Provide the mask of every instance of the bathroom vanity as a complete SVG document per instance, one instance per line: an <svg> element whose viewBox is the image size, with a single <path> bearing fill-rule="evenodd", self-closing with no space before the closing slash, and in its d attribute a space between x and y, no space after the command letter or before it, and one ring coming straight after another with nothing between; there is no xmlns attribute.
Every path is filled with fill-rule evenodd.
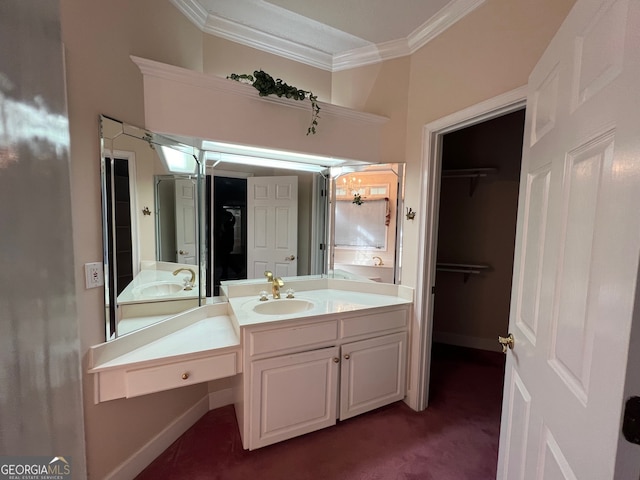
<svg viewBox="0 0 640 480"><path fill-rule="evenodd" d="M222 288L226 301L198 307L112 341L91 347L89 372L95 374L95 402L131 397L225 377L234 377L235 408L244 448L254 449L336 424L337 419L343 420L404 398L406 390L407 341L413 290L403 286L351 280L306 277L286 279L281 299L259 300L269 285L262 281L231 282ZM284 289L292 289L291 298L285 298Z"/></svg>

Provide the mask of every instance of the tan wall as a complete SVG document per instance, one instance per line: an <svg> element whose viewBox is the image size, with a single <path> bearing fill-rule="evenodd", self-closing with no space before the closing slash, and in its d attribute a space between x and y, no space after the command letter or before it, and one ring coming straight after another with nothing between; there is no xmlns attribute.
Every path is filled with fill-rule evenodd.
<svg viewBox="0 0 640 480"><path fill-rule="evenodd" d="M62 35L65 46L68 102L71 139L71 191L78 316L80 320L81 352L85 371L88 346L104 341L104 306L102 289L84 290L83 263L102 260L98 116L102 113L138 126L143 126L144 117L141 73L128 55L136 55L196 70L202 69L202 34L167 2L151 0L115 0L107 3L95 0L61 0ZM128 400L117 400L97 405L93 405L93 378L84 374L85 415L88 473L91 478L102 479L207 393L207 385L201 385Z"/></svg>
<svg viewBox="0 0 640 480"><path fill-rule="evenodd" d="M440 118L527 84L529 74L576 0L487 0L485 3L411 56L409 99L406 146L406 205L416 210L425 209L425 205L420 205L420 168L422 153L422 132L423 126ZM423 247L418 244L419 222L405 222L403 265L403 283L416 287L418 250Z"/></svg>
<svg viewBox="0 0 640 480"><path fill-rule="evenodd" d="M224 78L232 73L241 74L252 74L257 70L263 70L275 79L280 78L286 83L303 90L310 91L321 101L331 102L331 73L327 71L303 64L210 35L205 35L203 43L203 72Z"/></svg>
<svg viewBox="0 0 640 480"><path fill-rule="evenodd" d="M332 84L332 103L343 106L384 116L390 119L388 123L384 125L381 135L382 150L380 156L381 163L400 163L405 161L406 126L409 102L409 70L411 63L411 57L404 57L379 64L362 67L334 73Z"/></svg>

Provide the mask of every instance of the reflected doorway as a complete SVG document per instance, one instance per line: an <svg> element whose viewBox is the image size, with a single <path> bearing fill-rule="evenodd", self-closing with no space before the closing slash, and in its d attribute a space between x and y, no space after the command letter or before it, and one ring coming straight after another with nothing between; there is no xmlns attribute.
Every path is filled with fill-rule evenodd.
<svg viewBox="0 0 640 480"><path fill-rule="evenodd" d="M219 293L220 282L226 280L238 280L247 278L247 179L241 178L213 176L213 202L206 202L213 205L212 219L213 231L213 295L218 297Z"/></svg>

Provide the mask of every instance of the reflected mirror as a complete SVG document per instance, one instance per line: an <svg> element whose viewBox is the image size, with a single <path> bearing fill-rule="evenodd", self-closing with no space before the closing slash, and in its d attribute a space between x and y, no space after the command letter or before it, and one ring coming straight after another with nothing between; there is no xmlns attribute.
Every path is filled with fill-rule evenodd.
<svg viewBox="0 0 640 480"><path fill-rule="evenodd" d="M277 168L259 165L246 165L222 160L213 163L212 167L207 169L207 180L211 183L212 227L212 274L213 294L217 295L221 281L257 278L263 279L265 270L271 270L276 276L285 277L321 274L326 273L326 246L327 184L326 173Z"/></svg>
<svg viewBox="0 0 640 480"><path fill-rule="evenodd" d="M202 163L197 149L101 115L101 154L105 295L106 339L112 339L187 309L200 305L205 293L205 275L202 252L204 233L201 227L203 187Z"/></svg>
<svg viewBox="0 0 640 480"><path fill-rule="evenodd" d="M399 259L400 255L402 216L397 214L402 211L404 172L404 164L374 164L366 166L346 167L332 169L332 268L335 275L349 273L385 283L399 283L401 270Z"/></svg>

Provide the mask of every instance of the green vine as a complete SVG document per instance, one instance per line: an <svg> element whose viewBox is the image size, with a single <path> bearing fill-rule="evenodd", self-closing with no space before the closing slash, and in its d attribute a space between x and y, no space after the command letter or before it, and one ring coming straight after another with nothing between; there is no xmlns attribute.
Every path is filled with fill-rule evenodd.
<svg viewBox="0 0 640 480"><path fill-rule="evenodd" d="M295 87L291 86L279 79L274 80L270 75L263 71L254 71L254 75L244 74L231 74L226 78L243 83L248 83L258 90L260 96L276 95L280 97L290 98L296 100L304 100L308 97L311 102L312 111L310 124L307 131L307 135L316 133L320 109L317 100L317 96L313 95L312 92L299 89Z"/></svg>

